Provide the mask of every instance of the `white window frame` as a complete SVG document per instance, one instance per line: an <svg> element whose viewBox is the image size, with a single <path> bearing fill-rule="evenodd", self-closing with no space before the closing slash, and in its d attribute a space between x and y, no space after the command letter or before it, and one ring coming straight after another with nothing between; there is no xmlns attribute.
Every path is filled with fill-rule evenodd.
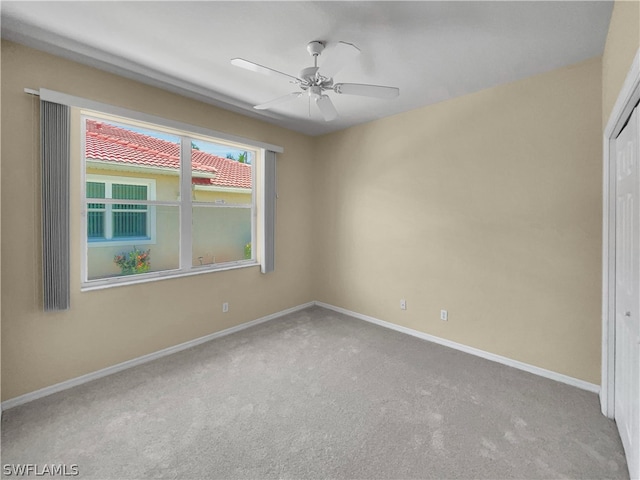
<svg viewBox="0 0 640 480"><path fill-rule="evenodd" d="M259 225L258 212L262 210L264 204L263 195L264 186L258 184L258 179L263 178L257 171L261 170L264 164L265 148L249 143L242 143L228 136L218 136L215 132L147 115L111 107L112 113L86 109L80 109L81 135L81 224L82 272L81 287L82 291L134 284L165 279L247 267L258 266L262 264L260 247L262 235L259 230L264 226ZM180 243L179 250L180 264L177 269L88 280L88 254L89 244L114 245L113 241L89 241L87 234L87 204L104 202L86 198L86 181L91 174L86 173L87 163L90 159L86 159L86 123L87 119L139 126L160 132L173 134L179 137L181 142L180 192L191 191L191 141L203 140L209 142L227 145L253 152L255 161L251 166L252 172L251 232L252 258L207 265L192 265L192 245L191 214L193 206L198 206L199 202L194 202L189 194L183 202L183 194L175 201L165 201L151 200L144 201L126 200L127 204L145 204L153 208L157 206L173 206L178 208L180 213ZM246 204L237 205L227 204L206 204L212 208L247 208ZM268 145L270 149L281 152L282 148ZM136 245L144 242L135 240ZM113 176L120 181L122 177ZM136 181L144 179L130 178Z"/></svg>
<svg viewBox="0 0 640 480"><path fill-rule="evenodd" d="M105 183L105 199L86 199L85 205L91 203L101 203L105 204L105 230L106 238L103 240L91 240L87 239L87 244L88 248L97 247L127 245L150 245L156 243L156 214L154 206L148 203L156 199L156 182L152 179L94 174L85 174L85 190L87 182L100 183ZM145 237L131 237L113 238L112 205L117 204L143 204L148 206L147 212L147 224L146 228L148 235ZM143 201L123 200L112 202L112 184L137 185L147 186L147 200ZM85 232L87 227L87 215L83 215ZM85 206L87 214L89 211L88 207ZM108 200L105 202L100 200Z"/></svg>

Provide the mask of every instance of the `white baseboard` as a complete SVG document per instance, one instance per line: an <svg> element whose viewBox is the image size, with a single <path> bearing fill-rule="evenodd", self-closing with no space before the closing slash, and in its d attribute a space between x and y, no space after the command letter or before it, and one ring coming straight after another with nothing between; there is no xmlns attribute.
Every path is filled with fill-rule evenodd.
<svg viewBox="0 0 640 480"><path fill-rule="evenodd" d="M145 355L96 371L37 390L5 401L1 403L0 409L4 410L80 385L124 370L204 343L248 328L315 305L313 301L284 310L217 332Z"/></svg>
<svg viewBox="0 0 640 480"><path fill-rule="evenodd" d="M156 359L160 358L245 329L315 305L406 334L512 367L521 370L564 383L590 392L599 393L601 386L572 377L478 349L375 318L339 307L317 301L313 301L272 314L208 335L139 357L93 372L40 389L5 401L0 404L0 409L4 410L89 382Z"/></svg>
<svg viewBox="0 0 640 480"><path fill-rule="evenodd" d="M316 301L315 305L341 313L394 330L425 340L445 346L467 353L521 370L592 392L596 393L600 393L600 386L572 377L515 360L478 349L418 331L345 309L321 302Z"/></svg>

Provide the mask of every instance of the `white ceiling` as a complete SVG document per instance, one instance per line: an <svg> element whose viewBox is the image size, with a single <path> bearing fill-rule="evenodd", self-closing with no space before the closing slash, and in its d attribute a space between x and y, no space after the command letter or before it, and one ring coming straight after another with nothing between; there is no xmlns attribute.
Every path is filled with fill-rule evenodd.
<svg viewBox="0 0 640 480"><path fill-rule="evenodd" d="M532 1L463 2L455 1L369 2L365 1L289 2L202 1L192 2L153 1L15 2L6 0L1 3L2 37L231 109L307 134L319 135L573 64L602 54L613 4L609 1ZM314 64L305 47L311 40L323 40L328 45L319 60L319 67L339 40L355 44L363 53L334 77L336 82L367 83L400 87L400 96L392 100L330 94L340 117L326 123L313 104L310 115L306 96L270 111L255 111L252 106L295 91L296 87L278 78L271 78L233 66L229 59L239 57L297 76L301 68ZM41 85L24 85L35 89Z"/></svg>

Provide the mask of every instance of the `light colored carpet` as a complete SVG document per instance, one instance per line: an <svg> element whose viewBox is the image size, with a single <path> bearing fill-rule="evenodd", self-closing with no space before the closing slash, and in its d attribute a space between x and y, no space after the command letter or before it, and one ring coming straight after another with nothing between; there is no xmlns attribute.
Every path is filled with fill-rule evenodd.
<svg viewBox="0 0 640 480"><path fill-rule="evenodd" d="M600 414L597 395L323 309L313 307L138 367L5 411L2 423L2 463L78 464L81 478L116 479L153 478L196 479L239 478L332 479L433 478L541 479L564 478L586 479L629 478L622 448L614 423Z"/></svg>

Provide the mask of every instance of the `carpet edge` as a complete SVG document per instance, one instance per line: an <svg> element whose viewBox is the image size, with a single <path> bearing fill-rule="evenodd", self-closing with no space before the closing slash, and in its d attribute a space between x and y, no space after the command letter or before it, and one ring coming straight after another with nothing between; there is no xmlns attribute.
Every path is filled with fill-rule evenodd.
<svg viewBox="0 0 640 480"><path fill-rule="evenodd" d="M457 350L530 373L576 387L596 394L600 394L600 386L580 379L512 359L429 334L346 309L322 302L316 300L315 305L390 329Z"/></svg>
<svg viewBox="0 0 640 480"><path fill-rule="evenodd" d="M0 402L0 411L6 410L83 384L169 355L245 329L316 305L316 302L312 301L299 305L250 321L176 345L132 359L49 386Z"/></svg>

